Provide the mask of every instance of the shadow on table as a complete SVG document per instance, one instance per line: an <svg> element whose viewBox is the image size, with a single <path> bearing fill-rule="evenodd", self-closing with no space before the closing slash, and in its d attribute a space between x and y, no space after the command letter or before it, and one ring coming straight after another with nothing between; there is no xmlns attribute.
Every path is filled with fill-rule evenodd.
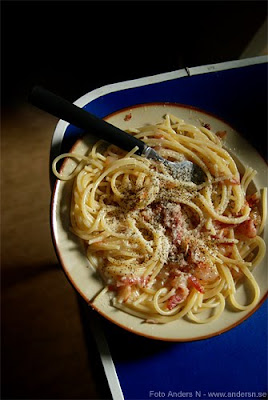
<svg viewBox="0 0 268 400"><path fill-rule="evenodd" d="M101 316L94 310L92 310L82 298L78 294L78 301L81 314L80 314L89 350L92 346L91 340L94 336L93 331L95 335L103 336L102 338L98 337L97 340L103 348L104 352L106 356L106 345L105 341L107 340L111 351L113 346L117 348L111 352L115 355L117 360L124 361L137 360L141 358L146 358L154 355L158 353L164 352L173 347L177 343L161 341L162 340L153 340L127 331L113 324Z"/></svg>

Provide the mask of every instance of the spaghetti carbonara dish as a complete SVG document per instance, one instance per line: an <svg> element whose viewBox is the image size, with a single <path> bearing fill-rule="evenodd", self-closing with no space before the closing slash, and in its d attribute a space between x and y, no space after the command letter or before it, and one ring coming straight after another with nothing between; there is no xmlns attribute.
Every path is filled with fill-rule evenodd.
<svg viewBox="0 0 268 400"><path fill-rule="evenodd" d="M254 192L254 185L249 185L257 172L248 166L240 175L234 160L223 145L226 132L212 132L208 124L196 127L170 114L157 124L129 130L132 134L153 148L163 157L172 161L190 160L205 172L205 181L199 184L179 180L173 177L163 163L135 155L136 147L129 154L112 145L103 148L103 142L97 142L86 156L73 153L63 154L54 160L53 171L60 180L74 179L70 214L71 230L86 243L87 255L90 263L100 274L104 282L104 287L98 297L109 291L113 306L139 317L149 323L164 323L184 317L196 323L206 323L219 318L227 303L237 310L246 310L258 304L260 290L252 272L255 266L260 263L265 253L265 244L261 236L265 224L267 188ZM57 172L56 165L59 160L66 157L77 159L79 163L72 175L64 176ZM239 285L243 285L247 282L251 288L251 293L246 304L239 304L236 298L236 292Z"/></svg>

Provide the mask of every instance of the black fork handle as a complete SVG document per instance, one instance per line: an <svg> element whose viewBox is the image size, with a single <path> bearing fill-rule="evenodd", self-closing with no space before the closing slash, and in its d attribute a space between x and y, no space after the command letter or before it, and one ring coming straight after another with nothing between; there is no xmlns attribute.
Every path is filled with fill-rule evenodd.
<svg viewBox="0 0 268 400"><path fill-rule="evenodd" d="M140 149L135 153L139 155L145 152L147 145L140 140L107 122L101 119L61 97L39 86L35 86L32 90L29 96L29 101L34 105L60 119L64 120L86 132L92 133L97 137L115 145L116 145L122 149L128 151L132 150L136 145Z"/></svg>

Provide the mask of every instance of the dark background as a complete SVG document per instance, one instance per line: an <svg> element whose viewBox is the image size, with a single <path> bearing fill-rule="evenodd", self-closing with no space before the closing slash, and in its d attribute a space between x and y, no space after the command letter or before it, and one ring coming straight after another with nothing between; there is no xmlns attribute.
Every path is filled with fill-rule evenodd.
<svg viewBox="0 0 268 400"><path fill-rule="evenodd" d="M238 59L250 40L265 20L267 13L267 3L263 1L207 1L190 1L186 2L176 1L95 1L35 1L25 2L3 1L1 5L2 11L2 104L7 105L19 99L20 94L25 95L32 85L38 83L56 91L73 100L93 89L103 85L193 66Z"/></svg>
<svg viewBox="0 0 268 400"><path fill-rule="evenodd" d="M267 3L263 1L211 1L207 2L151 1L120 2L64 1L18 1L1 1L1 123L2 127L1 144L1 387L3 399L98 399L111 397L88 322L89 312L82 300L78 297L65 277L58 262L50 239L49 212L50 191L49 182L49 154L50 142L57 120L27 104L27 97L33 85L39 84L73 101L89 91L106 84L167 72L181 68L238 59L267 16ZM149 347L153 351L160 343Z"/></svg>

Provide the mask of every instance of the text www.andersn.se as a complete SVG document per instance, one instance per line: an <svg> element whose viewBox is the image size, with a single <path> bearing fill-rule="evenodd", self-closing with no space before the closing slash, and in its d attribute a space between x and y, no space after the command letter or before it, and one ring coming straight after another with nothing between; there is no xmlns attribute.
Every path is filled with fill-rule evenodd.
<svg viewBox="0 0 268 400"><path fill-rule="evenodd" d="M242 398L247 399L256 399L260 398L264 399L267 398L267 392L208 392L206 396L204 397L209 398L231 398L238 399Z"/></svg>

